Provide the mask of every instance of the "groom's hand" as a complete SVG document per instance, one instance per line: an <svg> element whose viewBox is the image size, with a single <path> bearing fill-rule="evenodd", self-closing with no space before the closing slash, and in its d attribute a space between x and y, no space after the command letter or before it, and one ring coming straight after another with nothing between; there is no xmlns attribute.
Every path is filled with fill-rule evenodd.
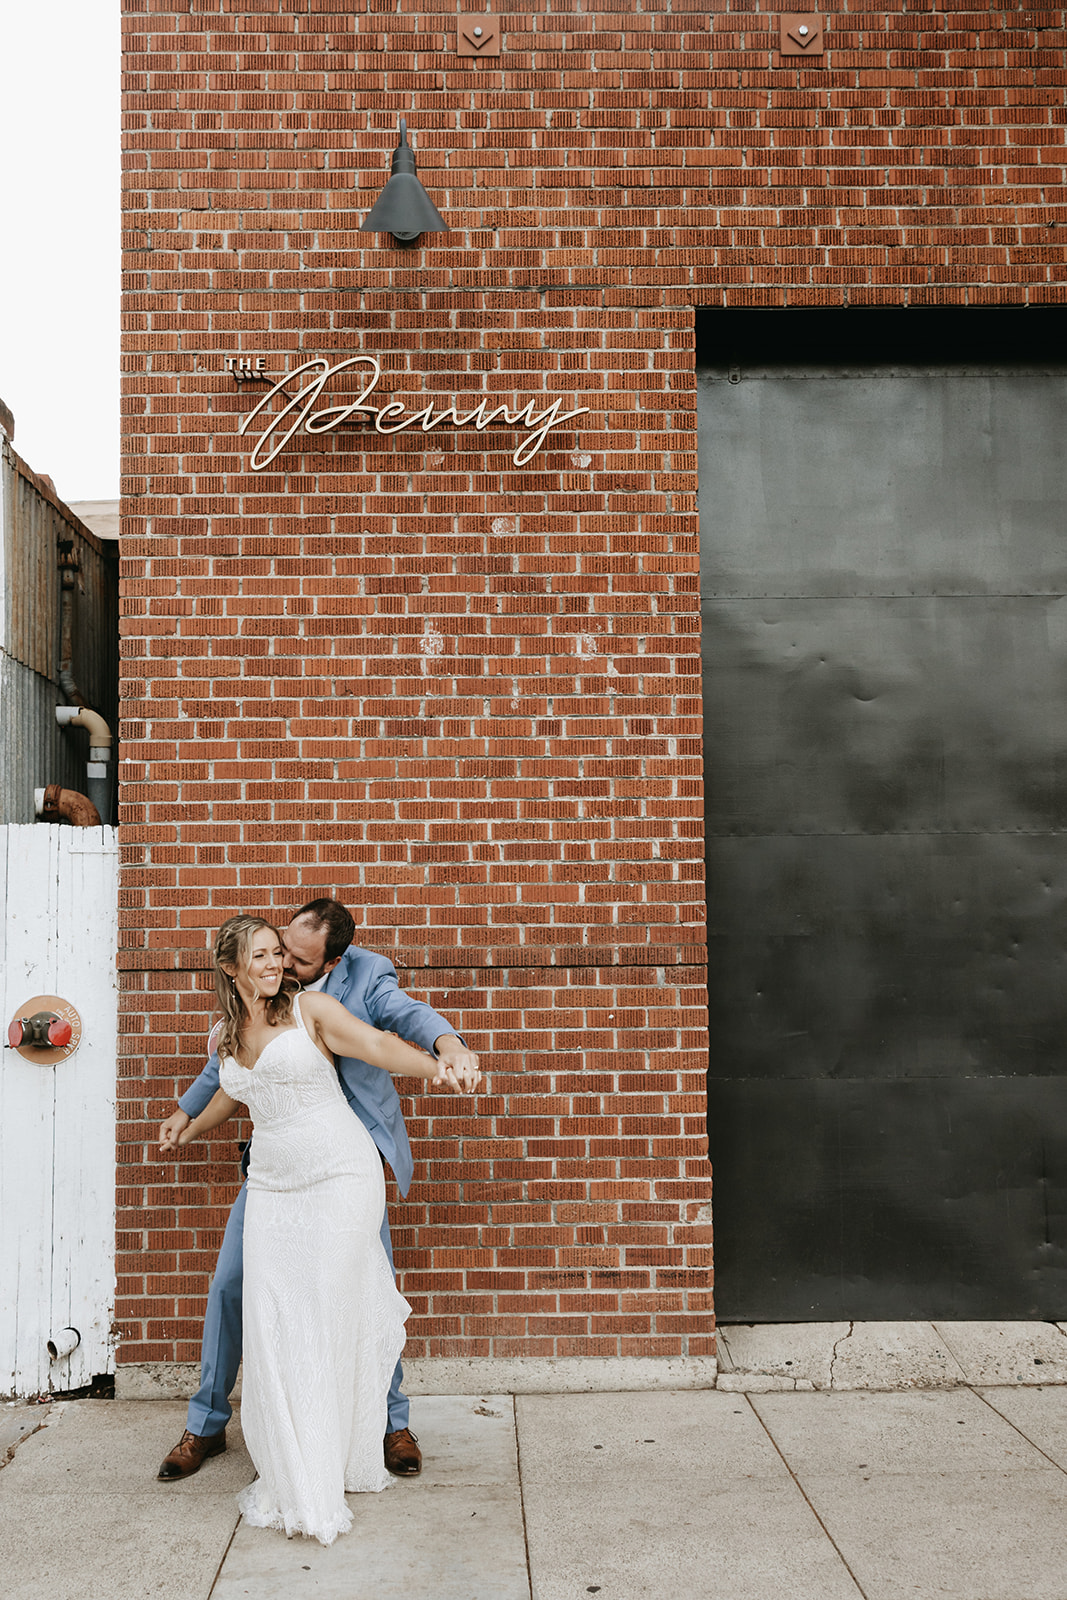
<svg viewBox="0 0 1067 1600"><path fill-rule="evenodd" d="M460 1094L465 1093L473 1094L480 1084L482 1075L477 1054L466 1047L461 1040L453 1036L445 1036L435 1043L438 1060L438 1071L430 1086L445 1085L454 1093Z"/></svg>
<svg viewBox="0 0 1067 1600"><path fill-rule="evenodd" d="M159 1147L161 1152L166 1155L175 1153L179 1147L180 1134L189 1126L191 1119L184 1111L178 1110L161 1124L159 1138Z"/></svg>

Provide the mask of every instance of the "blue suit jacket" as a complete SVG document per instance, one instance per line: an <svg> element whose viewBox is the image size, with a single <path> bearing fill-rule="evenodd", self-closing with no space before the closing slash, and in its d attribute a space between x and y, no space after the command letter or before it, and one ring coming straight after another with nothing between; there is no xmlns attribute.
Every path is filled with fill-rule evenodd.
<svg viewBox="0 0 1067 1600"><path fill-rule="evenodd" d="M338 999L356 1017L383 1031L388 1031L434 1054L434 1041L443 1035L455 1035L455 1028L429 1006L406 995L399 986L395 968L386 957L352 945L328 977L324 992ZM397 1092L391 1074L356 1058L342 1058L336 1063L340 1081L349 1104L366 1127L393 1171L402 1195L407 1194L413 1175L413 1160ZM197 1116L207 1105L219 1087L219 1060L213 1051L203 1071L177 1103L191 1117Z"/></svg>

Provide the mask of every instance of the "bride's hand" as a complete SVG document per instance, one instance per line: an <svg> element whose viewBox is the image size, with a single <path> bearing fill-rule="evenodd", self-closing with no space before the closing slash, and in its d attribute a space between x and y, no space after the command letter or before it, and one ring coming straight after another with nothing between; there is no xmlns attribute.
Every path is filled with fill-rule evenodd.
<svg viewBox="0 0 1067 1600"><path fill-rule="evenodd" d="M181 1142L180 1134L190 1125L191 1118L184 1111L178 1110L161 1124L159 1139L159 1149L163 1155L171 1155L176 1152Z"/></svg>
<svg viewBox="0 0 1067 1600"><path fill-rule="evenodd" d="M449 1088L451 1092L458 1094L473 1094L478 1087L482 1078L477 1055L471 1051L463 1051L439 1060L436 1073L428 1086L432 1089L440 1085Z"/></svg>

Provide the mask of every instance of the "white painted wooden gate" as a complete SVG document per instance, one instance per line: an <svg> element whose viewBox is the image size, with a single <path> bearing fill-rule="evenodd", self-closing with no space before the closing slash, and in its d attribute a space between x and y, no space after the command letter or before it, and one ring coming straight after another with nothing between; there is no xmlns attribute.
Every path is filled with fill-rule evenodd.
<svg viewBox="0 0 1067 1600"><path fill-rule="evenodd" d="M0 1069L0 1393L22 1396L79 1387L114 1369L111 1329L115 1291L115 1117L117 1041L117 980L116 976L118 848L116 830L35 824L0 827L0 923L4 930L2 1024L5 1045L8 1024L28 999L47 993L69 1002L82 1018L81 1044L70 1057L51 1066L30 1062L12 1048L3 1048ZM81 1332L81 1343L67 1359L51 1362L46 1347L51 1335L70 1326Z"/></svg>

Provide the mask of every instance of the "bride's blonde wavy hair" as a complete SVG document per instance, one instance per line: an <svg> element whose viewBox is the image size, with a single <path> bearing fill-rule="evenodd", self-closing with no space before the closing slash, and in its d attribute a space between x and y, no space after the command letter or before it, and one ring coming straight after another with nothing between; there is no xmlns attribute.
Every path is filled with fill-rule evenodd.
<svg viewBox="0 0 1067 1600"><path fill-rule="evenodd" d="M214 1046L220 1059L230 1055L239 1057L243 1047L243 1034L248 1013L232 978L223 968L224 964L240 969L243 963L246 974L251 964L251 943L256 932L265 928L281 941L277 929L265 919L257 916L242 914L230 918L219 928L214 947L214 974L216 994L223 1018ZM292 1010L292 996L300 989L296 979L286 973L277 993L266 1001L267 1022L274 1027L289 1018Z"/></svg>

